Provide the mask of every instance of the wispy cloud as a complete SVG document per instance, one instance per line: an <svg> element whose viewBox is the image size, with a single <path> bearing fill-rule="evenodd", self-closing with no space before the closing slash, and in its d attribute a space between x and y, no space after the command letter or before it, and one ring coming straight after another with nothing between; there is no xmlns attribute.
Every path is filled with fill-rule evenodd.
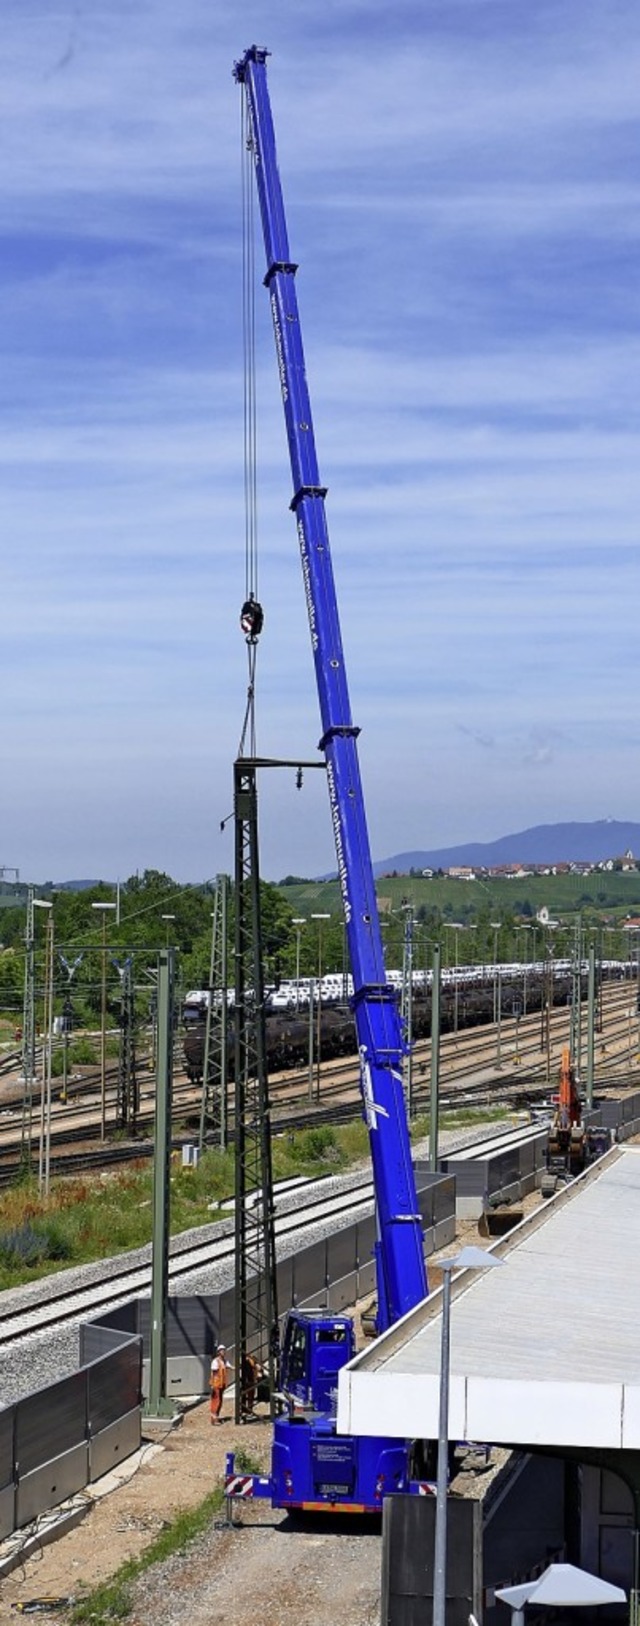
<svg viewBox="0 0 640 1626"><path fill-rule="evenodd" d="M640 20L629 0L603 11L597 0L515 7L502 0L428 0L421 13L401 0L392 14L363 0L282 0L272 24L270 76L318 437L374 845L384 853L563 816L598 817L604 776L609 810L621 817L640 790L632 701L639 577L637 163ZM8 0L3 19L0 301L0 517L4 533L0 667L4 677L5 859L32 873L124 872L148 861L192 877L229 865L217 820L226 807L246 688L246 653L237 620L244 587L239 100L230 64L264 28L263 10L189 0L180 10L163 0L42 6L41 0ZM264 750L313 755L319 729L267 300L257 280L261 589L267 614L259 659L259 729ZM262 854L266 873L317 872L333 861L322 775L297 798L289 785L264 788Z"/></svg>

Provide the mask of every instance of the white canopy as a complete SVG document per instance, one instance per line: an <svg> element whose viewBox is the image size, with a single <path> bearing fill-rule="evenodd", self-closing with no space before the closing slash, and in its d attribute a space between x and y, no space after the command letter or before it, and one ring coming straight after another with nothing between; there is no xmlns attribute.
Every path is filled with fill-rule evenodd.
<svg viewBox="0 0 640 1626"><path fill-rule="evenodd" d="M540 1577L527 1583L497 1590L495 1596L505 1602L515 1611L520 1612L527 1602L552 1606L579 1607L597 1606L607 1603L626 1603L626 1595L623 1589L573 1565L556 1563L551 1565Z"/></svg>

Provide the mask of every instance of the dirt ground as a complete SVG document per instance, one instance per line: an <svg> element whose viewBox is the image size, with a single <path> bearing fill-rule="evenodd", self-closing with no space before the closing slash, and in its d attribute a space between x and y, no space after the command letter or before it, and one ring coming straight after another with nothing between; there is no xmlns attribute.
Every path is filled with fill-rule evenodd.
<svg viewBox="0 0 640 1626"><path fill-rule="evenodd" d="M109 1578L128 1557L137 1557L163 1527L181 1510L195 1507L223 1479L226 1453L235 1444L260 1461L268 1462L271 1429L267 1421L236 1428L228 1413L221 1426L211 1427L207 1402L186 1411L179 1426L166 1436L162 1444L145 1443L138 1468L129 1478L130 1466L126 1461L117 1472L124 1482L117 1488L96 1498L82 1523L29 1559L0 1584L0 1622L17 1619L12 1606L38 1596L76 1596Z"/></svg>
<svg viewBox="0 0 640 1626"><path fill-rule="evenodd" d="M246 1626L247 1619L270 1626L326 1626L327 1621L339 1617L343 1626L375 1626L379 1619L381 1543L379 1520L354 1519L349 1522L307 1518L300 1526L265 1502L234 1506L234 1529L226 1527L223 1512L188 1548L145 1573L136 1584L129 1626L172 1626ZM161 1447L150 1446L137 1471L125 1483L96 1501L83 1523L27 1561L1 1584L0 1622L16 1621L15 1606L38 1598L77 1597L110 1577L125 1559L139 1555L177 1510L198 1505L213 1486L222 1482L227 1449L240 1446L267 1468L271 1430L267 1420L237 1429L231 1419L212 1429L206 1402L189 1411ZM63 1621L66 1615L57 1611L38 1618Z"/></svg>

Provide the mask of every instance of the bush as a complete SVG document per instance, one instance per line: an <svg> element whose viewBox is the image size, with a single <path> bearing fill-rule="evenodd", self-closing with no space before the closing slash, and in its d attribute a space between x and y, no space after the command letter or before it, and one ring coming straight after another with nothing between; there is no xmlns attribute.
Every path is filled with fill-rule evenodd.
<svg viewBox="0 0 640 1626"><path fill-rule="evenodd" d="M0 1235L0 1260L7 1266L33 1266L49 1260L55 1261L71 1258L72 1248L63 1231L52 1220L33 1224L26 1223Z"/></svg>
<svg viewBox="0 0 640 1626"><path fill-rule="evenodd" d="M71 1046L70 1053L70 1061L74 1064L96 1065L98 1061L98 1055L94 1044L88 1038L80 1038Z"/></svg>
<svg viewBox="0 0 640 1626"><path fill-rule="evenodd" d="M300 1148L304 1157L312 1161L331 1163L339 1163L342 1159L340 1149L337 1143L335 1132L330 1126L316 1126L303 1133L300 1139Z"/></svg>

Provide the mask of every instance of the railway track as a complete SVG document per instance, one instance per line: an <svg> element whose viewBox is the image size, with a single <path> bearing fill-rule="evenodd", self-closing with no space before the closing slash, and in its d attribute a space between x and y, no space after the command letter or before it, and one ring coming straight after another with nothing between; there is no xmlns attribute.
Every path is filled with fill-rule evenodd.
<svg viewBox="0 0 640 1626"><path fill-rule="evenodd" d="M2 1317L0 1321L0 1353L12 1344L66 1323L89 1319L129 1298L149 1292L151 1282L151 1250L147 1247L144 1259L132 1260L130 1254L104 1262L104 1273L85 1285L78 1283L79 1270L67 1271L49 1278L29 1291L29 1304L12 1312L9 1301L21 1292L17 1289L2 1295ZM346 1189L322 1191L323 1180L288 1182L276 1190L276 1240L281 1242L293 1233L303 1232L321 1224L331 1224L348 1212L350 1218L372 1209L374 1199L372 1178L364 1177ZM232 1219L226 1226L206 1226L202 1235L193 1233L172 1239L169 1261L169 1282L174 1284L185 1275L208 1268L232 1268L235 1255L235 1233Z"/></svg>
<svg viewBox="0 0 640 1626"><path fill-rule="evenodd" d="M541 1048L541 1016L539 1010L519 1019L503 1018L500 1027L473 1028L445 1035L441 1041L440 1101L443 1112L465 1106L512 1106L538 1103L553 1086L563 1044L568 1041L569 1009L554 1007L549 1014L549 1051ZM51 1174L66 1175L97 1166L111 1166L151 1156L154 1107L153 1079L144 1060L140 1078L140 1107L134 1136L102 1144L98 1095L102 1085L98 1069L73 1082L86 1098L65 1104L55 1101L51 1133ZM281 1074L270 1080L274 1131L347 1121L361 1115L358 1063L354 1056L323 1062L313 1075L313 1098L309 1094L309 1066ZM637 1051L636 1016L632 1035L630 987L623 983L611 983L605 988L603 1033L596 1038L596 1089L627 1088L640 1078L633 1064ZM22 1101L6 1102L0 1112L0 1186L11 1184L22 1171ZM200 1091L178 1072L174 1084L173 1125L183 1124L182 1140L192 1138L199 1120ZM417 1042L412 1056L414 1113L428 1109L430 1084L430 1040ZM117 1067L107 1071L107 1117L114 1123L116 1112ZM33 1100L32 1140L37 1139L38 1095ZM229 1107L232 1128L233 1096L231 1091Z"/></svg>

